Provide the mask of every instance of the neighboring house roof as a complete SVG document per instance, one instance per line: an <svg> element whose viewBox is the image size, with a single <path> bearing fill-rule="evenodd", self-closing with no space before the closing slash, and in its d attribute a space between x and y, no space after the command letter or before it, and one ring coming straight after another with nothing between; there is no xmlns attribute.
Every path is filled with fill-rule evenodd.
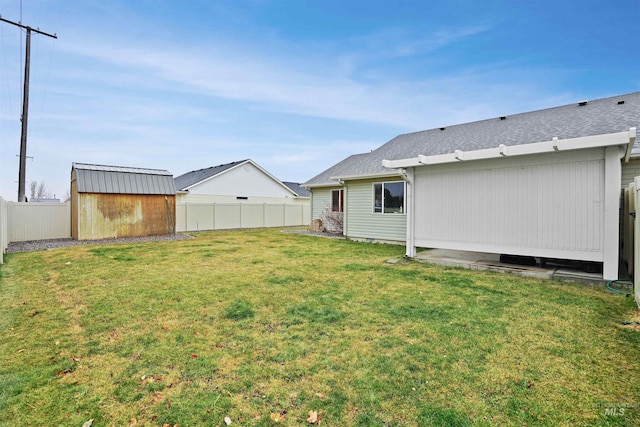
<svg viewBox="0 0 640 427"><path fill-rule="evenodd" d="M72 163L72 170L76 171L77 192L82 193L138 194L151 195L175 195L175 188L172 174L165 170L101 165L78 163Z"/></svg>
<svg viewBox="0 0 640 427"><path fill-rule="evenodd" d="M188 192L190 188L204 181L211 179L216 176L247 163L250 163L269 177L279 185L297 197L308 197L311 195L303 196L294 189L281 181L250 159L246 159L229 163L189 172L179 176L174 179L176 188L179 192Z"/></svg>
<svg viewBox="0 0 640 427"><path fill-rule="evenodd" d="M351 156L304 183L305 187L336 185L336 181L332 178L380 176L394 172L382 166L382 159L395 160L412 158L422 155L429 156L452 153L456 150L469 151L498 147L501 143L507 146L549 141L555 137L563 139L606 134L627 131L632 127L640 128L640 92L628 94L507 116L400 135L370 153ZM637 143L631 155L640 155L640 143Z"/></svg>
<svg viewBox="0 0 640 427"><path fill-rule="evenodd" d="M202 169L191 171L179 176L174 179L176 188L179 191L187 191L189 187L191 187L196 184L213 177L225 171L248 161L248 159L238 161Z"/></svg>
<svg viewBox="0 0 640 427"><path fill-rule="evenodd" d="M283 180L283 184L286 186L298 196L303 198L306 197L310 197L311 195L310 191L300 185L300 183L288 182L284 182Z"/></svg>

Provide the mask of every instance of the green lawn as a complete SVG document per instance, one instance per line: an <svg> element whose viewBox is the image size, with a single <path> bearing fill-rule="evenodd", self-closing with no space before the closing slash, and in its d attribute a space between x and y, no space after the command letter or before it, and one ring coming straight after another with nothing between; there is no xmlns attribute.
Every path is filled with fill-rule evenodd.
<svg viewBox="0 0 640 427"><path fill-rule="evenodd" d="M225 425L225 416L238 426L307 425L308 411L317 411L323 426L526 425L640 425L640 330L619 324L637 316L634 300L593 287L431 266L412 262L386 264L387 259L401 257L404 248L285 233L275 230L200 233L193 239L171 242L77 247L7 256L0 276L0 425L50 425L79 426L93 418L93 426Z"/></svg>

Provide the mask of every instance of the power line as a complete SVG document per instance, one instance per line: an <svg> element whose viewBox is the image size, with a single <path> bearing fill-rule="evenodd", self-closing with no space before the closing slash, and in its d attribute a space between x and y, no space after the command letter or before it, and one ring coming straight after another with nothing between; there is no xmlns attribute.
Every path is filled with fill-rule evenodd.
<svg viewBox="0 0 640 427"><path fill-rule="evenodd" d="M31 38L31 33L33 32L57 39L57 35L48 33L28 26L5 19L0 16L0 20L19 27L26 30L25 68L24 77L23 106L21 119L22 123L20 150L20 162L18 184L18 202L23 202L26 200L25 195L26 180L27 136L28 111L29 93L30 50Z"/></svg>

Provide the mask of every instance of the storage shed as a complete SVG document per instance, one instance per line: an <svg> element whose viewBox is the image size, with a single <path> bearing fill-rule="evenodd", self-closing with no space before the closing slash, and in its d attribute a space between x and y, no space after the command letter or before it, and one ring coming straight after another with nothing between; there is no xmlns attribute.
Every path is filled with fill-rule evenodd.
<svg viewBox="0 0 640 427"><path fill-rule="evenodd" d="M71 223L72 237L77 240L88 240L112 238L149 236L175 234L175 189L173 175L165 170L73 163L71 173Z"/></svg>

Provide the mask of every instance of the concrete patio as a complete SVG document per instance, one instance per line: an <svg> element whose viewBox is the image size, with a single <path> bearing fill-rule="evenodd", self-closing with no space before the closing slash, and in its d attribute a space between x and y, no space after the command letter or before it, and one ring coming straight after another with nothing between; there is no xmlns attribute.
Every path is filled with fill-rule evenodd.
<svg viewBox="0 0 640 427"><path fill-rule="evenodd" d="M573 268L549 264L544 267L511 264L500 262L500 254L495 254L442 249L428 249L418 252L414 259L421 262L444 266L464 268L475 270L482 270L513 274L528 277L558 280L595 285L607 284L600 273L588 273L579 268ZM620 275L621 279L628 277L624 268Z"/></svg>

